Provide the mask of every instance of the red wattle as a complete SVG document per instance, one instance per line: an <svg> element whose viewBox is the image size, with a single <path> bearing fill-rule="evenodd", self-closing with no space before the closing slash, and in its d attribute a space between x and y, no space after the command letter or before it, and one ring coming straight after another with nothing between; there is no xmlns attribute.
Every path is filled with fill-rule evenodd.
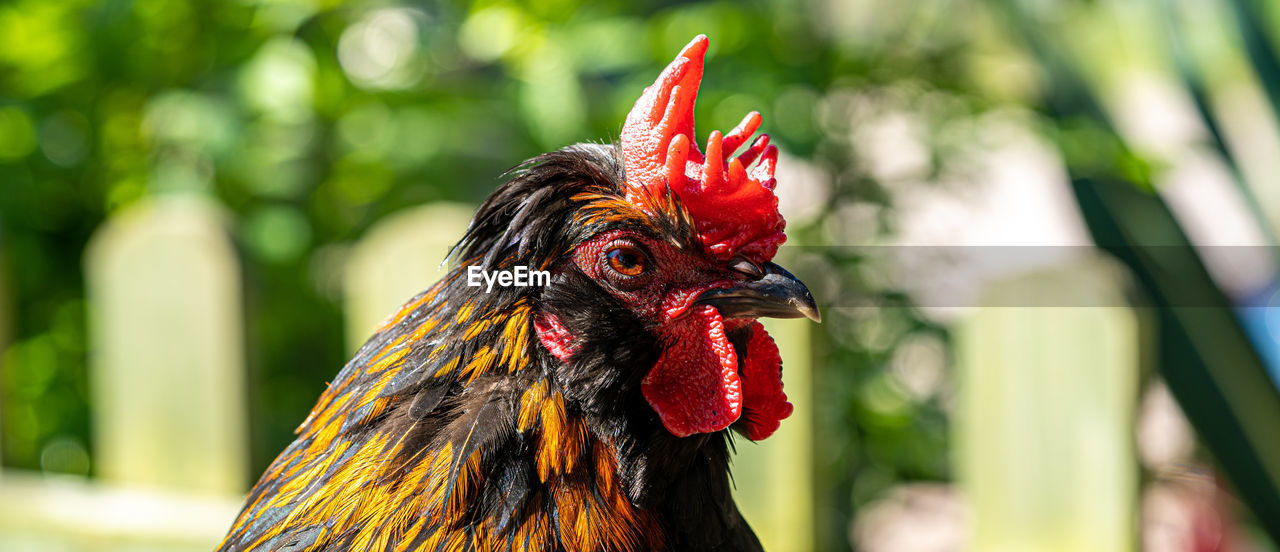
<svg viewBox="0 0 1280 552"><path fill-rule="evenodd" d="M722 430L738 420L742 412L743 397L738 372L737 354L725 335L724 322L718 311L709 305L691 307L686 318L671 323L672 332L666 337L670 340L661 357L642 381L642 393L669 432L678 437Z"/></svg>
<svg viewBox="0 0 1280 552"><path fill-rule="evenodd" d="M741 418L734 424L733 428L752 440L760 440L768 437L779 428L781 420L790 416L794 408L785 395L781 378L781 358L776 344L758 321L753 321L751 336L746 344L745 358L740 374L742 384L744 405Z"/></svg>

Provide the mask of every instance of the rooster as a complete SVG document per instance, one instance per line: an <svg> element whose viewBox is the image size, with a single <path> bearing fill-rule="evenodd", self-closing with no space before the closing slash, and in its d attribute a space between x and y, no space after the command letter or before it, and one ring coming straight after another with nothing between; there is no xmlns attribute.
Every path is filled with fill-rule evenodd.
<svg viewBox="0 0 1280 552"><path fill-rule="evenodd" d="M229 551L437 550L512 551L759 550L761 546L732 499L729 473L731 430L752 441L767 438L793 410L782 389L780 353L757 317L820 317L808 289L789 272L770 262L786 235L773 190L777 150L764 134L747 144L762 122L755 111L727 134L712 131L703 153L693 142L693 111L708 40L696 37L644 92L627 118L617 147L584 143L532 158L508 172L506 181L482 204L451 254L455 267L439 282L411 300L383 324L332 382L298 430L299 437L266 469L219 549ZM521 267L550 274L548 286L476 286L466 274L472 265L493 272Z"/></svg>

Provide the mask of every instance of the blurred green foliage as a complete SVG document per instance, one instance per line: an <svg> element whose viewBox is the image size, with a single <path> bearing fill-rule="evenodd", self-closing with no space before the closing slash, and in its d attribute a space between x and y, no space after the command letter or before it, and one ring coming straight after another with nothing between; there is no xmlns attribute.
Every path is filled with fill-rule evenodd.
<svg viewBox="0 0 1280 552"><path fill-rule="evenodd" d="M873 236L893 231L893 206L885 183L868 171L867 153L852 147L855 130L885 106L922 115L927 124L969 115L1023 93L1016 71L993 70L990 61L1008 49L981 10L957 21L954 10L977 10L973 2L949 1L911 5L779 0L723 1L370 2L307 1L15 0L0 5L0 296L0 343L4 345L0 421L5 466L81 473L90 470L85 312L81 256L92 231L114 212L152 193L200 193L223 203L244 265L255 474L292 438L292 431L345 360L337 284L345 248L380 216L414 204L444 199L478 202L491 191L501 171L530 156L578 141L612 141L634 99L678 49L698 32L713 39L697 115L698 129L731 128L749 109L763 112L766 129L787 153L821 168L831 189L816 216L789 229L794 241L815 244L846 240L848 207L869 204L874 214L859 232ZM946 334L919 315L906 299L867 279L861 258L820 258L844 287L865 291L872 309L840 309L825 326L818 375L819 478L821 542L848 547L847 523L858 507L898 481L948 478L945 392L913 393L896 378L890 366L904 343L942 352ZM965 135L929 139L924 182L942 173Z"/></svg>
<svg viewBox="0 0 1280 552"><path fill-rule="evenodd" d="M1274 438L1280 431L1280 382L1274 357L1277 337L1244 312L1255 300L1248 295L1274 295L1277 257L1264 252L1259 259L1272 265L1263 289L1233 290L1209 272L1214 260L1197 248L1213 241L1195 235L1186 213L1177 211L1160 191L1160 162L1174 164L1153 151L1142 151L1131 132L1127 137L1101 82L1118 67L1100 67L1068 44L1079 32L1082 17L1114 21L1145 16L1150 23L1131 31L1145 40L1125 52L1131 59L1117 66L1131 71L1161 68L1188 98L1203 132L1198 141L1220 159L1251 224L1258 228L1258 241L1275 247L1275 205L1263 205L1259 198L1272 183L1246 177L1241 152L1226 143L1221 125L1227 114L1212 104L1230 88L1256 87L1264 100L1253 115L1273 119L1280 114L1280 63L1273 41L1275 4L1249 0L1234 0L1220 4L1185 2L1151 2L1129 6L1128 11L1085 3L1058 10L1036 11L1020 0L998 1L1003 16L1038 59L1044 85L1038 102L1058 124L1058 145L1071 180L1071 188L1094 242L1127 266L1143 294L1152 300L1153 363L1222 473L1249 510L1227 515L1256 524L1270 536L1272 549L1280 540L1280 448ZM1185 298L1190 292L1205 298L1190 309ZM1165 248L1157 255L1146 254L1140 248L1157 244Z"/></svg>

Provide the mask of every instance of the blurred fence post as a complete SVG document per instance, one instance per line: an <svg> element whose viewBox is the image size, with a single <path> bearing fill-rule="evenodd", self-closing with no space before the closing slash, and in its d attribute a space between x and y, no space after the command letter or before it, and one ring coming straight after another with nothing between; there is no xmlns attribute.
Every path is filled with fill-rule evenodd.
<svg viewBox="0 0 1280 552"><path fill-rule="evenodd" d="M346 264L343 282L347 345L350 352L358 349L380 323L418 293L436 282L445 272L441 265L450 247L460 239L475 208L455 203L437 203L409 209L396 213L376 223L354 247Z"/></svg>
<svg viewBox="0 0 1280 552"><path fill-rule="evenodd" d="M10 342L10 315L12 309L7 292L9 288L9 271L8 266L5 262L6 257L4 253L5 245L5 236L0 235L0 374L3 374L6 369L4 357ZM4 457L4 450L0 445L0 462ZM0 416L0 428L3 428L4 419Z"/></svg>
<svg viewBox="0 0 1280 552"><path fill-rule="evenodd" d="M247 446L240 273L235 254L215 205L196 197L168 196L143 201L113 216L94 236L85 254L90 325L92 410L95 444L93 457L102 480L116 484L157 486L212 493L240 493L247 482Z"/></svg>
<svg viewBox="0 0 1280 552"><path fill-rule="evenodd" d="M1137 469L1133 449L1134 416L1139 366L1139 334L1136 314L1125 302L1120 274L1113 263L1094 260L1050 271L1033 273L994 284L978 309L958 328L957 341L959 392L955 424L957 477L972 510L970 550L1024 552L1088 550L1098 552L1134 550L1135 544Z"/></svg>

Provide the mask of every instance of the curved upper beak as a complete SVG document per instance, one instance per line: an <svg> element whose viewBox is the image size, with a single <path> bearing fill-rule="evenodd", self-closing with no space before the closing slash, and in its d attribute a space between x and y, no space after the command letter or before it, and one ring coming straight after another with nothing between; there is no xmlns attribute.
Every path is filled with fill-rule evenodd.
<svg viewBox="0 0 1280 552"><path fill-rule="evenodd" d="M694 303L713 305L724 318L740 317L808 318L816 322L821 322L820 313L808 288L792 274L772 262L763 264L763 275L756 279L739 283L732 287L707 290L699 295Z"/></svg>

